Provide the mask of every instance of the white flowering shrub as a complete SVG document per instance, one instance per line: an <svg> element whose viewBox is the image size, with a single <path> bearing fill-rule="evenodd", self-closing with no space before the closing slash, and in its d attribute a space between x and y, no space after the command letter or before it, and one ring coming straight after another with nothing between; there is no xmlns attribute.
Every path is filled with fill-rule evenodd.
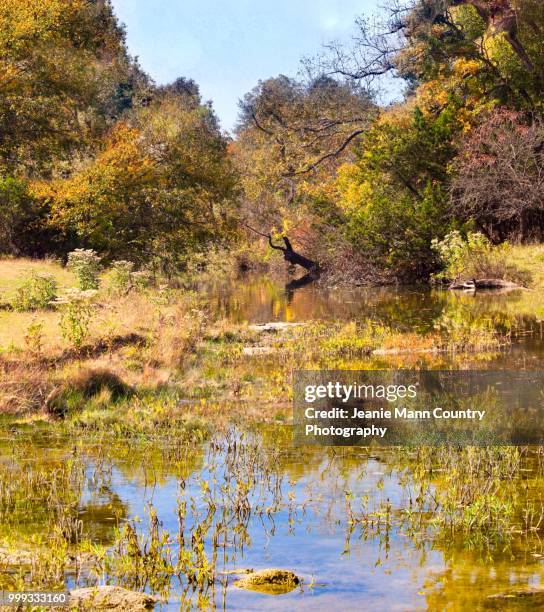
<svg viewBox="0 0 544 612"><path fill-rule="evenodd" d="M12 308L17 311L29 311L50 308L52 300L55 300L57 293L57 283L53 276L46 274L42 274L32 273L17 289L11 303Z"/></svg>
<svg viewBox="0 0 544 612"><path fill-rule="evenodd" d="M95 251L91 249L77 249L68 254L67 266L74 274L78 281L79 289L83 291L99 289L99 273L101 268L100 264L101 260Z"/></svg>

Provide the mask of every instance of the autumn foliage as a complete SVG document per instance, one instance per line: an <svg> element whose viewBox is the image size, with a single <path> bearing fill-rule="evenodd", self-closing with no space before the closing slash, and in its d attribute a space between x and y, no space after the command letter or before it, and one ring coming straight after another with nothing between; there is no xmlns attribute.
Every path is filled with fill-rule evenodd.
<svg viewBox="0 0 544 612"><path fill-rule="evenodd" d="M314 59L305 61L301 78L279 77L264 79L241 99L239 123L232 137L222 131L210 103L202 102L197 84L182 77L170 85L156 86L127 52L124 32L107 0L44 0L38 3L4 0L0 6L0 254L64 255L75 248L95 248L107 262L122 259L178 270L196 254L205 262L209 251L245 249L245 266L268 246L264 236L288 235L297 248L328 270L355 279L423 280L440 271L441 262L432 246L454 232L464 238L476 230L492 242L542 240L544 229L543 174L544 14L539 0L393 0L383 9L380 22L358 17L351 47L332 43ZM377 95L386 78L400 81L404 94L392 104L384 104Z"/></svg>

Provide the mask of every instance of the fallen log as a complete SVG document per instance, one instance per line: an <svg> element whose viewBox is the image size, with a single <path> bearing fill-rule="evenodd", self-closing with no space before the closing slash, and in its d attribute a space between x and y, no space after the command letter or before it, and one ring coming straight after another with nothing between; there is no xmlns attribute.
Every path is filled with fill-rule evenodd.
<svg viewBox="0 0 544 612"><path fill-rule="evenodd" d="M246 223L242 224L253 232L268 239L269 244L272 249L283 251L284 259L288 262L295 265L299 265L313 274L316 275L314 279L318 278L320 271L320 264L298 253L294 250L290 241L286 236L282 237L285 246L275 245L273 242L271 234L264 233L252 227Z"/></svg>
<svg viewBox="0 0 544 612"><path fill-rule="evenodd" d="M518 289L523 289L523 287L513 282L502 279L494 278L486 278L482 279L472 279L460 282L454 282L449 287L450 290L457 290L474 291L479 290L502 289L507 289L511 290Z"/></svg>

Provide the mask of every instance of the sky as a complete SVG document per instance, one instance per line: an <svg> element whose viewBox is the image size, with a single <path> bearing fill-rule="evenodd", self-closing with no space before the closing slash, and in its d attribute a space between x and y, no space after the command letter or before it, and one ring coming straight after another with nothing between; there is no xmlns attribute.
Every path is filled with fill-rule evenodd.
<svg viewBox="0 0 544 612"><path fill-rule="evenodd" d="M301 58L318 54L322 44L334 40L348 41L354 30L354 19L357 15L376 13L378 0L112 0L119 19L126 25L128 46L131 54L137 56L143 69L159 84L168 83L180 76L192 78L199 84L204 101L211 100L225 130L231 130L235 124L238 111L238 100L262 79L283 74L296 77Z"/></svg>

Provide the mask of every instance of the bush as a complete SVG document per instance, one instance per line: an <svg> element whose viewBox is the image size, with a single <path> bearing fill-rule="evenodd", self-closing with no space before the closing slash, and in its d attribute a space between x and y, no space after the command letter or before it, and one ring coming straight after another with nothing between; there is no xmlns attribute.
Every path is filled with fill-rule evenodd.
<svg viewBox="0 0 544 612"><path fill-rule="evenodd" d="M43 322L33 319L28 326L25 333L24 338L25 345L28 351L32 354L37 355L41 354L43 346L43 333L44 327Z"/></svg>
<svg viewBox="0 0 544 612"><path fill-rule="evenodd" d="M131 280L132 286L138 290L142 290L151 286L153 281L151 273L144 271L137 271L131 273Z"/></svg>
<svg viewBox="0 0 544 612"><path fill-rule="evenodd" d="M511 254L511 247L507 242L495 247L486 236L478 232L469 232L464 236L456 230L447 234L443 240L433 239L432 248L437 254L443 266L442 271L433 275L433 279L439 281L456 281L462 278L471 279L493 278L508 280L522 284L528 281L525 274L509 262Z"/></svg>
<svg viewBox="0 0 544 612"><path fill-rule="evenodd" d="M108 272L107 277L108 288L111 293L118 295L127 293L132 290L139 291L149 287L152 283L152 275L147 271L133 271L135 266L134 262L122 260L113 262L111 268Z"/></svg>
<svg viewBox="0 0 544 612"><path fill-rule="evenodd" d="M100 270L100 258L94 250L90 249L77 249L68 254L68 268L74 273L78 280L79 289L83 291L99 289L99 281L98 277Z"/></svg>
<svg viewBox="0 0 544 612"><path fill-rule="evenodd" d="M79 351L89 334L90 326L94 312L94 307L92 300L97 292L93 290L83 291L72 289L67 292L62 298L58 298L55 302L61 310L60 328L64 339L71 343Z"/></svg>
<svg viewBox="0 0 544 612"><path fill-rule="evenodd" d="M133 284L132 279L133 275L134 263L129 261L114 261L112 264L111 269L108 275L109 285L109 289L114 293L119 294L128 292L132 288Z"/></svg>
<svg viewBox="0 0 544 612"><path fill-rule="evenodd" d="M19 286L12 301L12 308L17 311L24 311L44 309L51 307L51 302L55 300L57 292L57 285L56 281L51 275L32 273L30 277Z"/></svg>

